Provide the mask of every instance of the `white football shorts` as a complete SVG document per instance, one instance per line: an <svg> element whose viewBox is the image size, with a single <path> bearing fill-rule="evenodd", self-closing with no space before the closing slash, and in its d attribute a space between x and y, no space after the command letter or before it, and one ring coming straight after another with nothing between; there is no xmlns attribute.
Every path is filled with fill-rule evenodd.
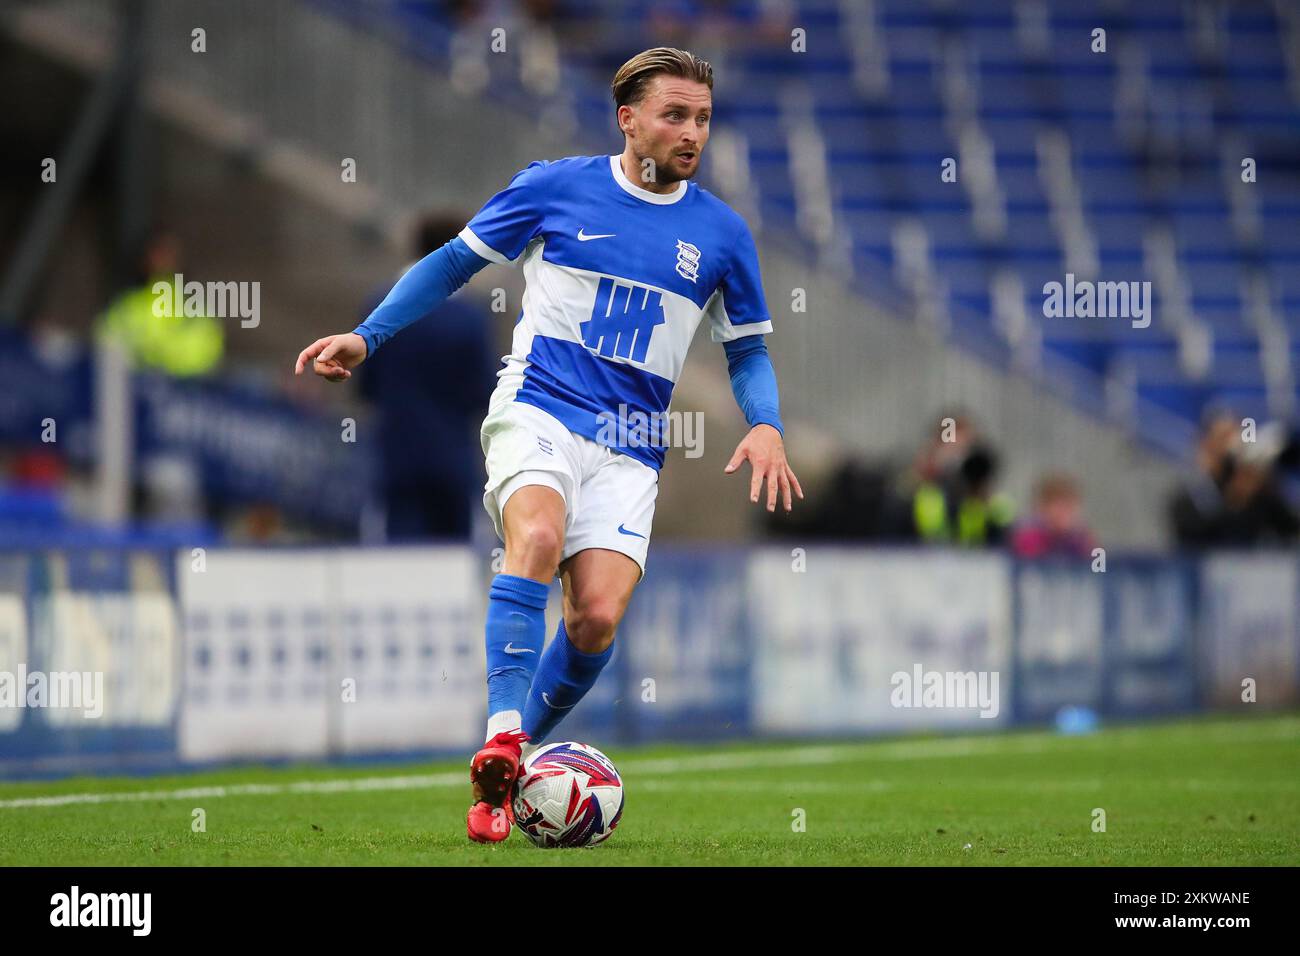
<svg viewBox="0 0 1300 956"><path fill-rule="evenodd" d="M568 430L559 420L534 405L511 400L494 403L483 422L480 436L486 462L487 478L483 502L499 537L504 541L502 514L510 495L526 485L542 485L556 489L566 504L566 522L561 560L590 547L616 551L634 559L644 574L658 485L658 471L644 463Z"/></svg>

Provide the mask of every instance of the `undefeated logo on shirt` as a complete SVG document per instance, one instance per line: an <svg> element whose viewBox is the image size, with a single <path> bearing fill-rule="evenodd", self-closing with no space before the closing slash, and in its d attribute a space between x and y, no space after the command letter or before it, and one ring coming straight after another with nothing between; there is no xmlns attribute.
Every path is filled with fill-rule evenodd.
<svg viewBox="0 0 1300 956"><path fill-rule="evenodd" d="M660 291L602 276L599 283L591 318L579 325L585 346L603 357L628 359L638 363L645 362L653 329L666 321Z"/></svg>

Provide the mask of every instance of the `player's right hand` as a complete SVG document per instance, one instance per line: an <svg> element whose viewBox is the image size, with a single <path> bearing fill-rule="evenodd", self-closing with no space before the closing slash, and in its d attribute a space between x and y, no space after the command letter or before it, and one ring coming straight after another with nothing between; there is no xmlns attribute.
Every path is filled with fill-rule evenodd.
<svg viewBox="0 0 1300 956"><path fill-rule="evenodd" d="M295 374L302 374L308 362L312 362L312 371L330 382L342 382L351 377L351 369L360 364L367 356L367 346L365 340L357 333L341 333L318 339L299 354L295 367Z"/></svg>

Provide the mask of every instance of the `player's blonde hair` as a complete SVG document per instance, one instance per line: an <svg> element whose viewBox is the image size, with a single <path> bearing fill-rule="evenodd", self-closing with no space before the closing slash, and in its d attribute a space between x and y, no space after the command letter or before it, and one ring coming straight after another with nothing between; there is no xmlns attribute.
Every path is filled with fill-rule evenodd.
<svg viewBox="0 0 1300 956"><path fill-rule="evenodd" d="M713 70L711 64L688 51L667 47L658 47L643 51L630 59L619 68L612 81L612 93L616 108L625 105L635 105L643 98L650 80L657 75L668 75L696 81L705 84L711 90L713 86Z"/></svg>

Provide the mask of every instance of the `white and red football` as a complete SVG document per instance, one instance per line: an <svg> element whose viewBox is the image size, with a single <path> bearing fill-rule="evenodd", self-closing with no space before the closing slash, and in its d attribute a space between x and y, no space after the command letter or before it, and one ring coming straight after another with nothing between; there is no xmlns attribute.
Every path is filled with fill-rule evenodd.
<svg viewBox="0 0 1300 956"><path fill-rule="evenodd" d="M624 800L622 781L611 760L593 746L575 742L559 742L542 746L525 759L514 790L513 806L516 826L538 847L590 847L607 839L620 821Z"/></svg>

